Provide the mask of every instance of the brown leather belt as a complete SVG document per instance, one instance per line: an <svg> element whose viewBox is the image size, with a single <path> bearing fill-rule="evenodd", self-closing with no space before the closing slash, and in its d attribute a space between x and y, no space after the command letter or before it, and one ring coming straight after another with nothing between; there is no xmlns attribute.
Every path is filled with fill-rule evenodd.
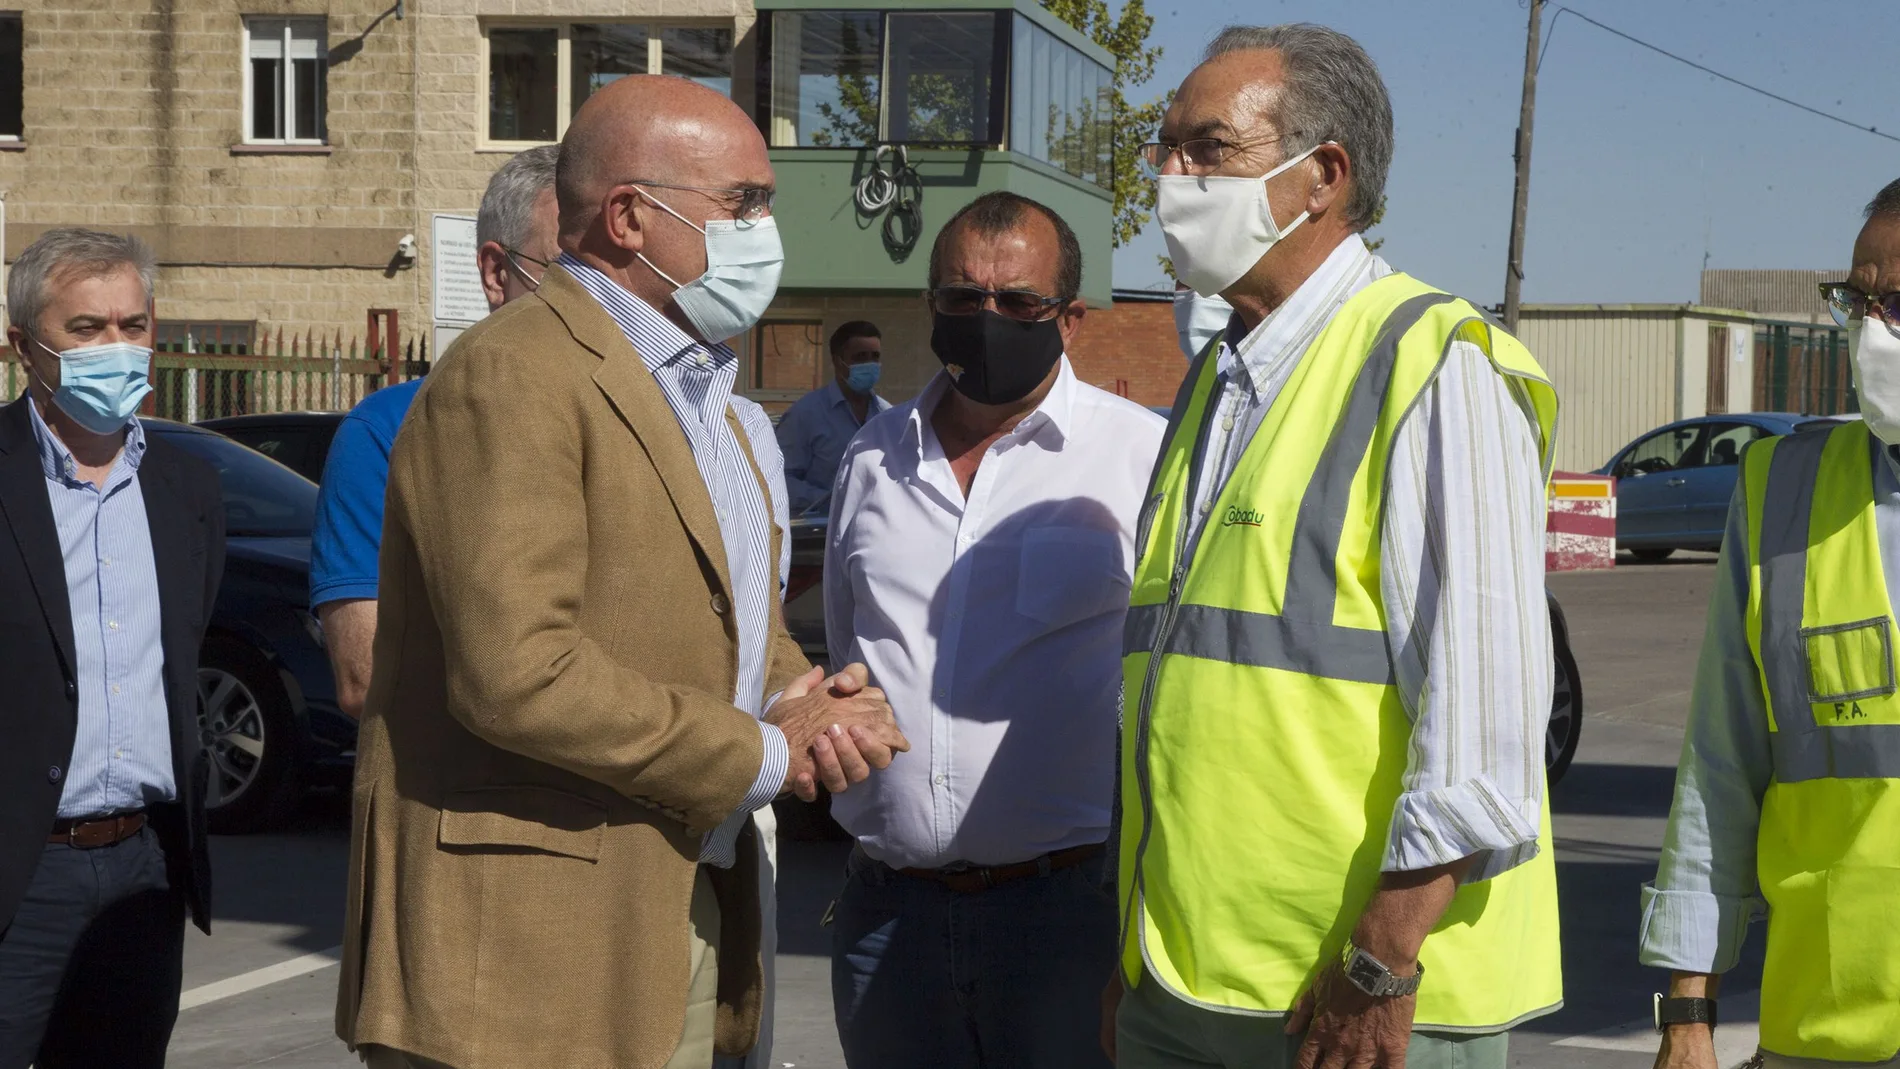
<svg viewBox="0 0 1900 1069"><path fill-rule="evenodd" d="M990 889L1028 878L1043 876L1078 865L1104 854L1104 844L1094 843L1054 852L1033 860L1005 865L973 868L933 869L906 868L897 870L904 875L933 881L960 893L971 893Z"/></svg>
<svg viewBox="0 0 1900 1069"><path fill-rule="evenodd" d="M55 821L47 842L66 845L80 849L93 849L117 844L137 834L147 823L146 814L141 811L96 818L61 819Z"/></svg>

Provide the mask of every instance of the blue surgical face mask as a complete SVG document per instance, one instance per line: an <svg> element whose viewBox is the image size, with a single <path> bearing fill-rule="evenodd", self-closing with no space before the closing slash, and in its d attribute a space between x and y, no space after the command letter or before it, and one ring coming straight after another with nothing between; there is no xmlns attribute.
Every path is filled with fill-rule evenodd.
<svg viewBox="0 0 1900 1069"><path fill-rule="evenodd" d="M766 216L755 221L710 220L701 228L656 198L641 190L649 201L706 236L707 268L701 276L683 285L638 253L643 263L676 288L673 299L707 344L719 343L750 330L759 321L775 295L783 265L783 252L774 217Z"/></svg>
<svg viewBox="0 0 1900 1069"><path fill-rule="evenodd" d="M1211 341L1225 331L1233 314L1231 306L1219 297L1203 297L1190 290L1182 290L1175 293L1174 310L1179 345L1190 361L1198 357Z"/></svg>
<svg viewBox="0 0 1900 1069"><path fill-rule="evenodd" d="M867 394L877 385L881 374L881 363L876 361L850 365L847 371L846 381L849 388L854 392L860 394Z"/></svg>
<svg viewBox="0 0 1900 1069"><path fill-rule="evenodd" d="M106 435L122 430L151 390L147 375L153 349L124 342L79 347L57 352L35 339L42 350L57 357L60 365L60 385L53 393L53 403L83 428L95 434Z"/></svg>

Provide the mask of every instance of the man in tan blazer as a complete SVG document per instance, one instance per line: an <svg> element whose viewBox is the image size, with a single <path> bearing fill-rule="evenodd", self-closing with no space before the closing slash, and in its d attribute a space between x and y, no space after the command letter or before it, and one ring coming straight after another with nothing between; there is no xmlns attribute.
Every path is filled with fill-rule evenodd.
<svg viewBox="0 0 1900 1069"><path fill-rule="evenodd" d="M536 293L496 312L460 338L420 392L392 455L374 664L359 743L338 1034L374 1066L474 1069L698 1069L752 1047L761 1003L758 852L750 813L784 790L846 789L908 747L859 664L823 681L784 631L776 585L782 534L771 521L772 435L755 408L729 400L737 358L724 343L769 303L777 275L766 148L748 116L723 96L684 80L633 75L596 92L571 124L556 176L564 254Z"/></svg>

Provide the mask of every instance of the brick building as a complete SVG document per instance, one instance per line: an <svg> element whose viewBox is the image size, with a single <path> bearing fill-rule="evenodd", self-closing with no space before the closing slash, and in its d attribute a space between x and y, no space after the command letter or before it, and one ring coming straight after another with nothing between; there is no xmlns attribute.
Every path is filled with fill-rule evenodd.
<svg viewBox="0 0 1900 1069"><path fill-rule="evenodd" d="M947 7L919 0L720 0L23 0L20 11L0 15L0 180L8 260L47 227L76 224L140 233L157 249L162 347L248 352L273 331L363 334L369 309L393 309L404 337L446 342L458 331L437 287L437 229L463 243L488 177L513 151L558 139L589 92L628 72L681 74L730 94L765 131L780 184L776 214L789 256L780 296L758 331L734 342L747 361L742 386L766 402L790 400L825 378L821 339L842 320L870 317L886 330L890 393L904 396L935 372L922 292L929 239L954 210L988 189L1012 189L1056 207L1082 236L1085 297L1111 313L1107 108L1113 58L1030 0L961 0ZM1094 380L1124 379L1148 397L1144 376L1111 358ZM444 236L446 268L472 259ZM968 103L945 105L946 80Z"/></svg>
<svg viewBox="0 0 1900 1069"><path fill-rule="evenodd" d="M1090 310L1069 355L1080 379L1149 406L1168 406L1173 401L1188 364L1179 346L1173 312L1173 293L1134 289L1115 289L1110 307Z"/></svg>

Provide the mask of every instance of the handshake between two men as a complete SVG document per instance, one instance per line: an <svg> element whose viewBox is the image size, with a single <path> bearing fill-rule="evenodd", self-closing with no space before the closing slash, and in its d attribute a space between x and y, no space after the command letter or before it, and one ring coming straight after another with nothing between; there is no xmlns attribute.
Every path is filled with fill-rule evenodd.
<svg viewBox="0 0 1900 1069"><path fill-rule="evenodd" d="M856 662L827 679L822 668L815 667L787 687L763 718L784 733L790 754L785 790L808 802L816 799L819 785L832 793L842 793L852 784L865 782L872 770L888 768L894 754L909 751L909 743L898 727L884 691L868 685L868 668Z"/></svg>

